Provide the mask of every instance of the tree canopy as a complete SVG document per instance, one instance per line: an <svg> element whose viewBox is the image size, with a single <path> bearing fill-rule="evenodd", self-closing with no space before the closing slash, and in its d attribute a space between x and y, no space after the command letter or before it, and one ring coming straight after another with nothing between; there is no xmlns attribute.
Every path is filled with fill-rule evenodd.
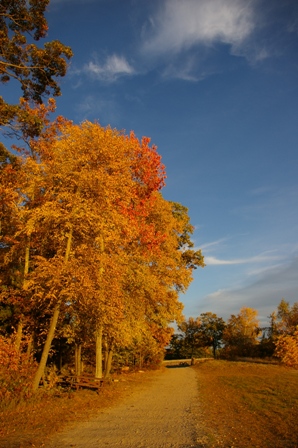
<svg viewBox="0 0 298 448"><path fill-rule="evenodd" d="M23 99L34 104L41 104L44 97L50 95L59 96L61 93L57 78L65 76L67 69L67 62L72 56L72 50L67 46L56 40L46 42L42 48L36 43L46 37L48 29L45 12L50 0L5 0L0 3L0 81L4 84L15 81L21 88ZM20 104L10 104L0 97L0 126L13 127L15 120L21 113L24 121L24 110L22 114ZM27 110L26 122L30 122L29 110ZM38 131L35 126L31 132L36 135Z"/></svg>
<svg viewBox="0 0 298 448"><path fill-rule="evenodd" d="M165 200L161 193L165 177L165 170L155 146L151 146L148 138L137 139L134 133L126 134L117 130L86 121L79 126L58 117L56 121L44 128L38 139L29 138L30 152L24 152L22 157L16 157L17 164L6 155L1 174L3 179L2 202L2 257L5 270L2 278L2 302L13 311L19 343L27 333L35 347L44 346L38 372L34 383L36 388L43 372L55 334L68 334L68 339L78 345L96 342L96 375L102 376L102 349L110 355L115 351L135 346L148 356L162 357L164 347L171 337L170 322L182 320L182 305L179 300L179 293L185 292L191 281L193 268L205 265L201 251L194 251L191 239L192 228L186 208L179 204ZM16 183L9 182L11 177L15 177ZM43 105L40 114L45 112Z"/></svg>

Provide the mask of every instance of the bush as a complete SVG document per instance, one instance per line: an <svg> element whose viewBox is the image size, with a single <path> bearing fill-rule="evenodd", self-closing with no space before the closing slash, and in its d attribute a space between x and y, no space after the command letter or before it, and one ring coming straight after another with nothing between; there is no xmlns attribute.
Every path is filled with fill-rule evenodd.
<svg viewBox="0 0 298 448"><path fill-rule="evenodd" d="M298 326L293 335L283 335L279 336L277 340L275 352L275 356L279 358L282 363L290 367L298 367Z"/></svg>
<svg viewBox="0 0 298 448"><path fill-rule="evenodd" d="M34 374L36 370L36 365L28 355L16 349L14 338L7 338L0 336L0 403L4 407L7 403L12 402L16 403L32 395L32 383Z"/></svg>

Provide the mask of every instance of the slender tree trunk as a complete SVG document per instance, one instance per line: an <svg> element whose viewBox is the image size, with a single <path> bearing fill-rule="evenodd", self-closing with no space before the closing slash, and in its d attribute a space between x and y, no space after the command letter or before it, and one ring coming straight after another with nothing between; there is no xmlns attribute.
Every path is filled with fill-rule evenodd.
<svg viewBox="0 0 298 448"><path fill-rule="evenodd" d="M61 302L59 301L56 305L54 309L54 312L52 317L50 326L46 341L43 350L41 359L36 373L33 382L33 391L36 391L38 389L40 381L43 375L46 365L48 357L49 352L51 347L52 340L53 340L56 327L59 315Z"/></svg>
<svg viewBox="0 0 298 448"><path fill-rule="evenodd" d="M25 251L24 269L23 276L23 282L22 286L24 290L25 290L27 286L27 282L26 277L29 271L30 248L30 235L27 240ZM20 351L21 344L23 333L24 322L24 318L23 315L21 315L18 323L15 342L15 346L18 352Z"/></svg>
<svg viewBox="0 0 298 448"><path fill-rule="evenodd" d="M111 366L112 368L113 351L111 348L109 351L108 349L107 361L106 363L104 377L106 378L110 376Z"/></svg>
<svg viewBox="0 0 298 448"><path fill-rule="evenodd" d="M103 339L102 337L103 329L102 325L97 323L96 326L95 336L96 346L96 361L95 378L102 378L103 374L102 364L103 360L102 351ZM104 251L104 243L102 235L100 235L100 252L103 253ZM103 268L101 264L100 263L99 272L100 276L102 276L103 272Z"/></svg>
<svg viewBox="0 0 298 448"><path fill-rule="evenodd" d="M27 357L28 360L32 358L33 346L33 334L31 334L28 340L26 353Z"/></svg>
<svg viewBox="0 0 298 448"><path fill-rule="evenodd" d="M139 353L139 368L142 368L143 366L143 356L141 350Z"/></svg>
<svg viewBox="0 0 298 448"><path fill-rule="evenodd" d="M36 391L38 389L40 381L43 375L46 365L53 338L54 338L55 331L59 316L61 303L61 298L55 306L49 329L39 365L33 381L33 391ZM68 235L67 245L66 249L65 258L65 265L68 261L70 253L72 237L72 228Z"/></svg>
<svg viewBox="0 0 298 448"><path fill-rule="evenodd" d="M75 344L75 374L76 376L80 376L81 374L81 344Z"/></svg>
<svg viewBox="0 0 298 448"><path fill-rule="evenodd" d="M21 341L22 341L23 329L23 319L21 315L19 322L18 323L15 342L15 347L18 352L20 351Z"/></svg>
<svg viewBox="0 0 298 448"><path fill-rule="evenodd" d="M107 367L108 359L108 345L106 341L103 341L103 347L104 351L103 362L103 371L105 372Z"/></svg>
<svg viewBox="0 0 298 448"><path fill-rule="evenodd" d="M30 237L29 235L27 242L27 244L25 250L25 256L24 271L23 288L26 289L26 277L29 271L30 252Z"/></svg>
<svg viewBox="0 0 298 448"><path fill-rule="evenodd" d="M98 325L96 329L95 335L96 347L96 361L95 378L102 378L103 374L102 373L102 334L103 330L102 325Z"/></svg>

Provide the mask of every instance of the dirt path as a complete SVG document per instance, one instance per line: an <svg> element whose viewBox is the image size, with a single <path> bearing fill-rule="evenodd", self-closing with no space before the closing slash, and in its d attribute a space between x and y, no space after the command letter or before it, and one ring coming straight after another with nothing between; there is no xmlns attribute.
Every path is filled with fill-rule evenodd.
<svg viewBox="0 0 298 448"><path fill-rule="evenodd" d="M68 447L85 448L119 447L124 448L188 448L196 446L195 441L195 421L193 413L195 407L196 397L198 393L196 375L194 369L187 368L171 368L156 376L152 382L144 388L135 391L120 404L104 410L94 418L75 427L56 435L47 448L64 448Z"/></svg>

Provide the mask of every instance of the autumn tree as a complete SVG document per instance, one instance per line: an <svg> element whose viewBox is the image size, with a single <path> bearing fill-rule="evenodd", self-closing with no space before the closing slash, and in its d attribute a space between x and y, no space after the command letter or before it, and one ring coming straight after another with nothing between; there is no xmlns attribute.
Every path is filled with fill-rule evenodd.
<svg viewBox="0 0 298 448"><path fill-rule="evenodd" d="M48 106L40 105L35 111L45 125L38 139L28 136L30 151L21 158L18 175L21 182L10 190L17 213L16 223L11 234L13 243L6 248L6 270L9 262L19 263L18 303L23 307L23 317L29 309L30 322L20 318L20 322L27 332L35 327L35 340L38 345L45 344L34 383L36 389L44 370L57 326L61 335L65 333L63 327L67 321L67 332L78 348L76 362L79 367L79 346L94 339L96 347L96 377L102 377L103 346L106 354L106 374L110 370L113 352L118 349L150 346L156 359L162 355L171 335L169 323L182 318L182 305L179 300L179 294L185 292L192 279L192 270L205 264L201 252L193 250L191 239L192 228L186 208L179 204L167 201L161 195L160 190L164 184L165 172L156 148L149 145L149 139L138 140L133 133L127 135L116 130L87 122L77 126L59 117L52 123L47 120ZM10 205L9 196L3 196L6 205ZM46 340L39 335L47 334ZM7 224L8 213L4 217Z"/></svg>
<svg viewBox="0 0 298 448"><path fill-rule="evenodd" d="M298 324L294 332L288 333L283 334L277 337L275 351L274 355L281 360L282 363L290 367L298 367Z"/></svg>
<svg viewBox="0 0 298 448"><path fill-rule="evenodd" d="M274 318L274 331L278 334L295 334L298 323L298 302L295 302L292 306L283 298L277 308L277 312L273 312Z"/></svg>
<svg viewBox="0 0 298 448"><path fill-rule="evenodd" d="M214 359L216 356L216 351L221 345L223 337L224 332L226 325L224 320L213 313L208 312L206 313L202 313L199 317L201 323L200 328L201 338L204 345L208 347L212 347Z"/></svg>
<svg viewBox="0 0 298 448"><path fill-rule="evenodd" d="M191 358L195 356L196 350L202 347L202 342L200 329L201 325L201 321L199 317L197 318L190 317L189 319L180 323L178 327L183 336L183 345L186 352L187 356Z"/></svg>
<svg viewBox="0 0 298 448"><path fill-rule="evenodd" d="M186 321L183 321L178 327L181 332L182 333L173 335L170 346L171 350L177 353L179 358L182 352L186 356L194 357L196 353L200 353L202 349L212 347L213 355L215 358L216 351L220 346L222 342L224 329L226 325L223 319L218 317L215 313L208 312L207 313L203 313L195 319L191 317Z"/></svg>
<svg viewBox="0 0 298 448"><path fill-rule="evenodd" d="M275 346L274 356L280 359L285 364L289 366L297 366L298 364L298 302L295 302L292 306L284 299L282 299L277 308L278 309L271 314L272 330L271 338Z"/></svg>
<svg viewBox="0 0 298 448"><path fill-rule="evenodd" d="M259 323L257 317L258 313L257 310L247 307L243 307L238 315L232 315L228 320L223 336L223 340L225 345L224 354L228 356L252 356L255 352L255 348L258 343L258 335L260 334Z"/></svg>
<svg viewBox="0 0 298 448"><path fill-rule="evenodd" d="M190 239L193 229L190 223L187 208L177 203L166 201L160 193L155 193L147 204L150 213L146 219L151 233L150 240L156 244L152 245L140 244L135 245L134 250L129 250L130 265L133 270L126 284L125 289L128 295L134 299L139 297L138 306L133 306L134 311L139 309L140 316L145 318L143 325L147 327L162 354L169 341L172 333L169 329L169 322L182 322L182 306L178 296L186 291L192 279L192 270L205 265L201 252L193 250L193 244ZM136 270L141 274L132 282L131 278Z"/></svg>
<svg viewBox="0 0 298 448"><path fill-rule="evenodd" d="M114 130L86 122L81 126L67 125L58 139L50 144L40 141L40 147L34 147L40 158L38 166L43 176L39 183L43 193L40 207L30 210L26 216L31 229L37 229L36 241L40 255L35 257L35 268L30 277L34 300L43 297L52 304L55 317L64 300L72 304L78 314L83 307L89 307L91 320L94 316L94 331L97 336L98 344L101 348L104 326L110 324L111 320L120 318L123 308L122 304L124 299L121 279L126 271L125 265L132 246L141 247L149 254L164 237L157 232L152 232L152 224L144 219L149 213L144 204L149 201L152 193L162 186L164 173L155 149L148 146L149 141L144 139L140 143L133 134L126 136ZM67 270L69 280L63 279L65 300L59 289L62 279L55 275L55 269L62 274ZM55 328L58 318L54 318L51 328ZM100 369L101 363L100 349L97 364ZM32 161L28 161L27 166L36 168ZM80 284L85 286L80 293ZM76 154L79 146L81 155ZM96 375L102 375L99 369ZM50 246L52 252L47 251Z"/></svg>
<svg viewBox="0 0 298 448"><path fill-rule="evenodd" d="M50 0L7 0L0 3L0 81L4 84L14 82L21 87L23 99L37 105L42 102L44 97L51 95L58 96L61 92L56 77L62 77L66 74L67 62L72 56L72 52L70 48L64 45L57 40L45 43L43 47L37 45L41 38L46 38L48 27L45 12ZM19 104L10 104L0 97L0 126L15 128L15 120L21 117L20 123L26 122L28 132L28 124L31 124L30 131L31 135L38 135L42 127L42 123L37 121L37 117L30 114L30 110L22 111Z"/></svg>

